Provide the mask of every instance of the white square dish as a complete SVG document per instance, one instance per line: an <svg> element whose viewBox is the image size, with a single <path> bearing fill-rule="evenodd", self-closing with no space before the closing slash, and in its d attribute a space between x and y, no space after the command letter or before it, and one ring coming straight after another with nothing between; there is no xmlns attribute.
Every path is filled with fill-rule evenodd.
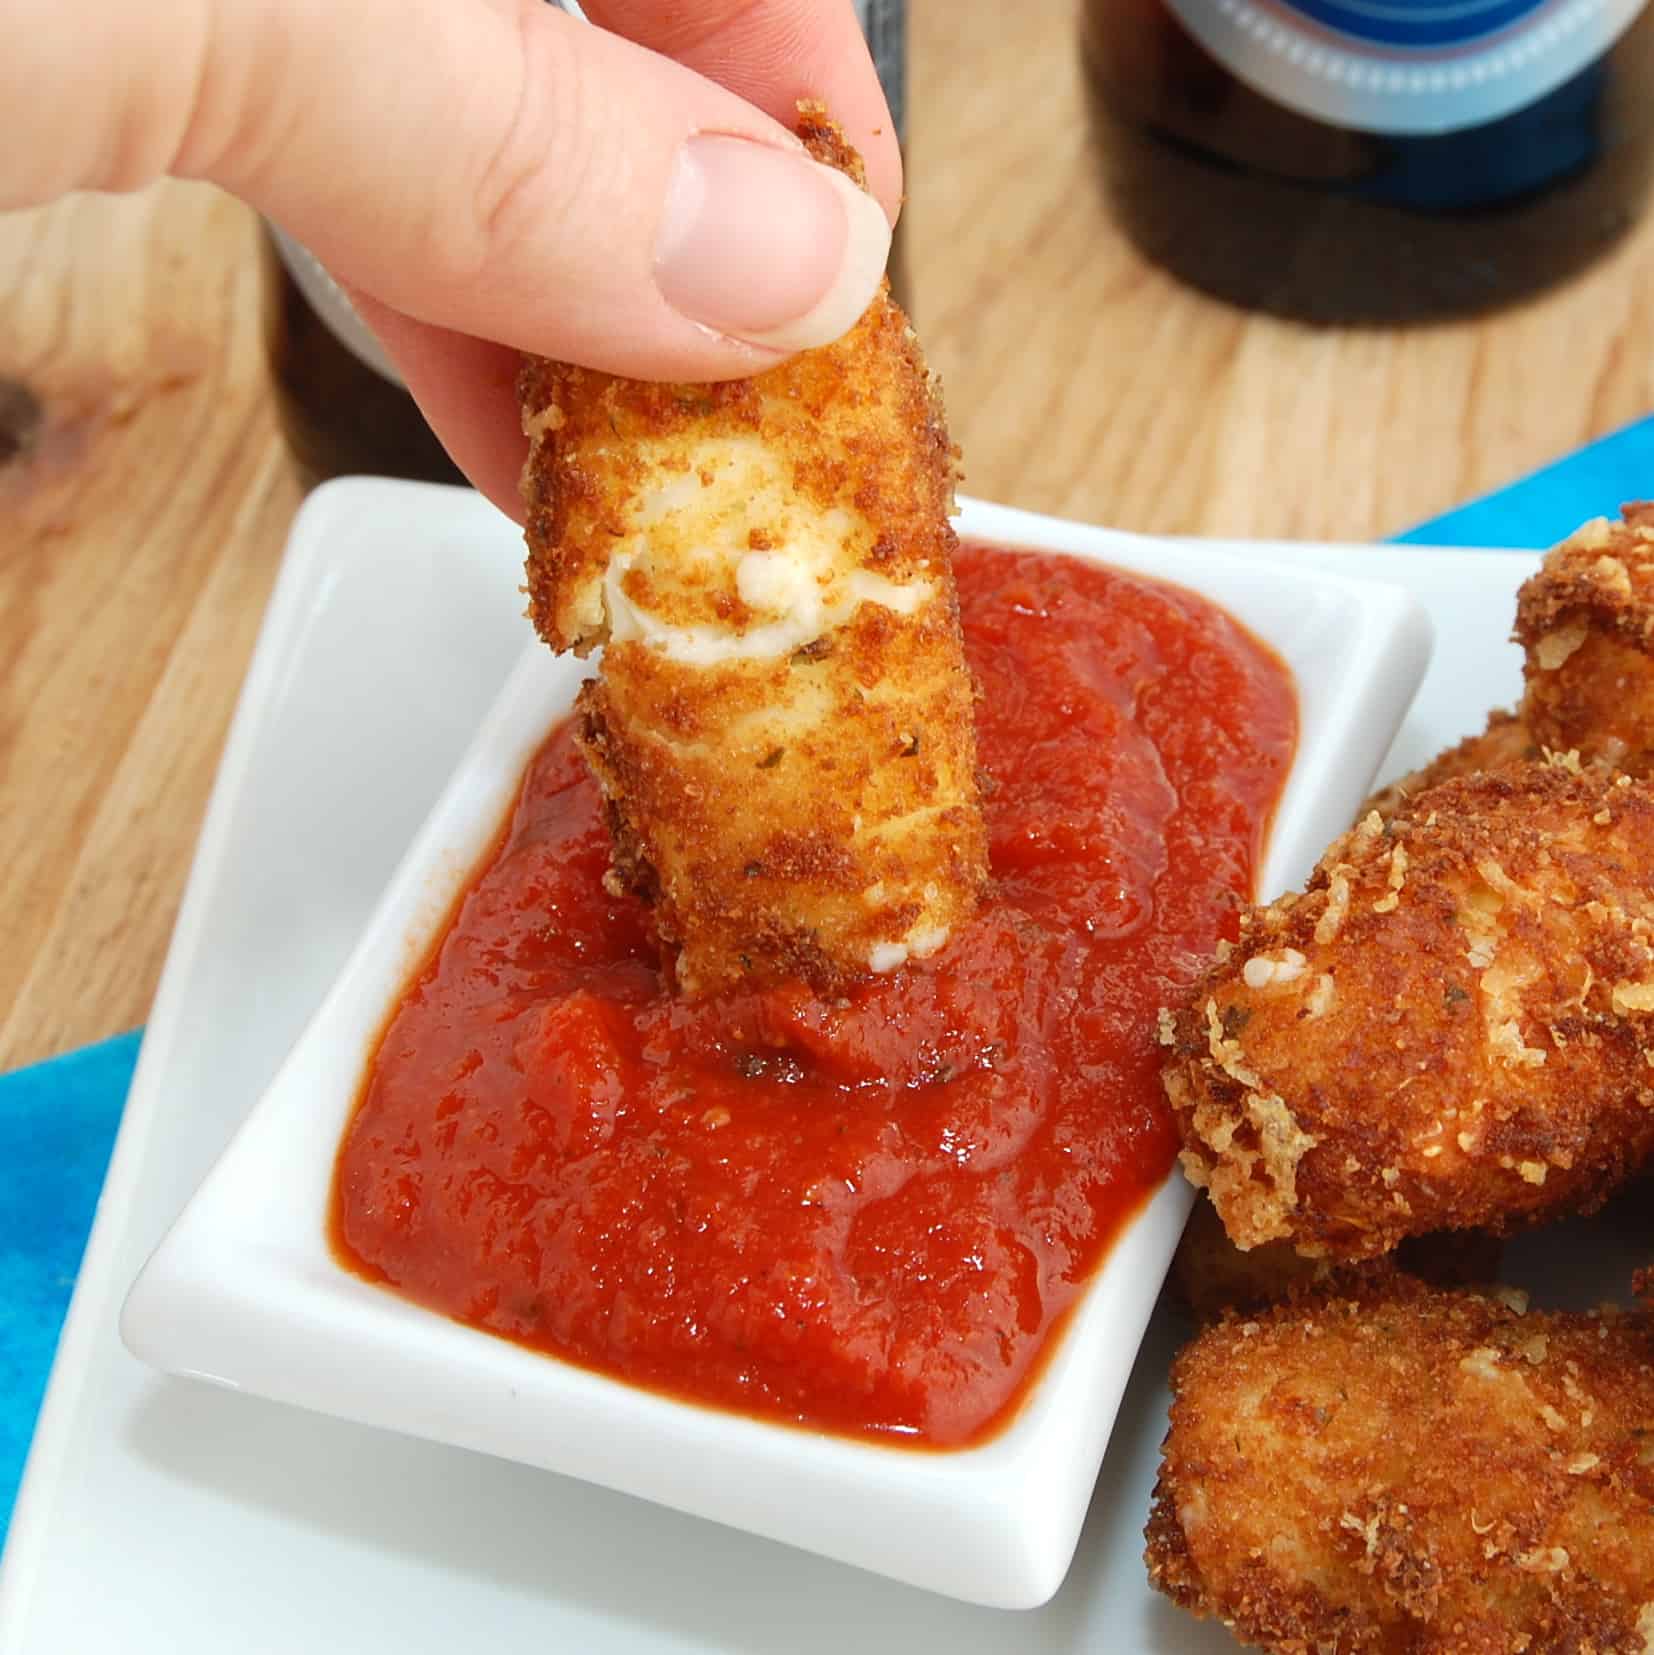
<svg viewBox="0 0 1654 1655"><path fill-rule="evenodd" d="M531 645L395 875L337 983L244 1125L154 1255L129 1296L120 1329L131 1351L157 1367L339 1416L566 1473L975 1603L1022 1608L1046 1601L1066 1573L1123 1390L1188 1205L1187 1189L1175 1175L1117 1240L1019 1414L986 1445L950 1453L914 1453L774 1425L669 1400L519 1348L420 1308L341 1270L327 1248L325 1219L335 1151L385 1016L510 807L527 761L570 702L583 670ZM1069 553L1177 582L1210 596L1280 652L1299 681L1300 744L1260 876L1261 895L1297 882L1358 804L1416 689L1429 655L1429 623L1409 592L1318 568L1285 566L1242 547L1143 540L968 502L958 525L963 536Z"/></svg>

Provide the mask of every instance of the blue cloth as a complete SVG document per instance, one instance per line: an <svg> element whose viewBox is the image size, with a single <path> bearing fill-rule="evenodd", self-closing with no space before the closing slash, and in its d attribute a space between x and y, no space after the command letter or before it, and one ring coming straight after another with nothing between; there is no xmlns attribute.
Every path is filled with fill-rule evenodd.
<svg viewBox="0 0 1654 1655"><path fill-rule="evenodd" d="M139 1036L134 1032L0 1078L0 1494L0 1540L3 1535L136 1058ZM1590 516L1613 513L1623 502L1654 494L1654 417L1634 424L1505 488L1396 537L1414 544L1541 548L1558 541Z"/></svg>
<svg viewBox="0 0 1654 1655"><path fill-rule="evenodd" d="M1522 479L1396 537L1402 543L1464 547L1544 549L1563 539L1589 517L1615 515L1623 504L1654 496L1654 421L1653 417L1638 421Z"/></svg>
<svg viewBox="0 0 1654 1655"><path fill-rule="evenodd" d="M88 1234L137 1055L140 1035L130 1033L0 1077L0 1363L0 1538L4 1537L60 1330Z"/></svg>

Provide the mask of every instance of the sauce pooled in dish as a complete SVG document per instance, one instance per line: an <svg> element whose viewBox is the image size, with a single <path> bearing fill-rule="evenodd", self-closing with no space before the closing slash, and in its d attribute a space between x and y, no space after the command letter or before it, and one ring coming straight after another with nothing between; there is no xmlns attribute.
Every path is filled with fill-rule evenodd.
<svg viewBox="0 0 1654 1655"><path fill-rule="evenodd" d="M964 546L955 564L968 661L983 691L976 720L992 885L977 912L935 956L825 998L799 983L684 1001L667 989L647 907L604 889L610 849L602 802L566 723L553 731L530 767L511 820L389 1022L338 1156L333 1218L336 1249L349 1265L426 1306L574 1363L682 1398L820 1429L948 1449L980 1441L1006 1422L1110 1241L1171 1168L1178 1141L1159 1082L1156 1022L1235 927L1297 739L1296 699L1285 666L1219 609L1185 590L1048 554Z"/></svg>

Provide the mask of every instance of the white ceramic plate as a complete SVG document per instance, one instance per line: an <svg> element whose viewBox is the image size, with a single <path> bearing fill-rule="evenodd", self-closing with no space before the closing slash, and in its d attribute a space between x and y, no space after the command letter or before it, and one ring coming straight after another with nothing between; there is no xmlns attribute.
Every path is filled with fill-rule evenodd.
<svg viewBox="0 0 1654 1655"><path fill-rule="evenodd" d="M1139 1559L1175 1326L1156 1316L1125 1397L1072 1571L1045 1609L1021 1615L971 1608L553 1474L152 1375L119 1346L114 1318L129 1283L276 1068L339 969L381 888L527 638L513 618L520 563L514 539L476 500L450 492L352 483L318 495L290 552L231 739L66 1329L0 1574L0 1650L34 1655L117 1649L131 1655L318 1650L450 1652L483 1644L608 1655L752 1655L919 1651L1150 1655L1233 1649L1225 1634L1190 1622L1148 1592ZM1393 580L1419 594L1446 640L1384 771L1394 774L1478 724L1482 709L1517 692L1519 659L1506 641L1513 593L1532 557L1410 548L1267 547L1255 555ZM1630 1250L1604 1267L1605 1291L1623 1290Z"/></svg>
<svg viewBox="0 0 1654 1655"><path fill-rule="evenodd" d="M559 1471L961 1599L1021 1610L1046 1602L1067 1572L1118 1405L1190 1202L1189 1185L1177 1172L1115 1241L1014 1421L986 1444L964 1451L921 1453L768 1423L658 1395L537 1353L429 1312L336 1266L324 1233L335 1153L387 1015L509 813L527 762L574 700L582 665L531 645L375 910L345 970L252 1115L139 1278L121 1317L127 1347L162 1370ZM1259 878L1270 894L1301 878L1328 839L1347 823L1410 701L1428 659L1429 629L1416 602L1395 588L1275 565L1221 546L1147 542L967 502L958 521L961 534L1146 569L1210 595L1281 652L1300 689L1300 735Z"/></svg>

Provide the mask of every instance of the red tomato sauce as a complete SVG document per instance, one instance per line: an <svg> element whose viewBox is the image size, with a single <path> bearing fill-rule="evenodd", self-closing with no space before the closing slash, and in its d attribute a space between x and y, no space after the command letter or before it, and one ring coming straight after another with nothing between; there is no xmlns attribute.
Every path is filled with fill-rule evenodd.
<svg viewBox="0 0 1654 1655"><path fill-rule="evenodd" d="M1007 1421L1112 1238L1173 1165L1176 1137L1158 1082L1156 1015L1234 929L1297 738L1296 698L1285 666L1217 608L1180 588L1049 555L965 546L956 566L968 655L983 690L978 720L994 887L975 920L935 957L829 1002L796 987L683 1003L664 992L647 910L603 891L608 849L602 809L566 724L553 731L530 766L510 822L388 1024L338 1157L332 1233L344 1262L429 1307L570 1361L679 1397L830 1431L951 1448L981 1440Z"/></svg>

